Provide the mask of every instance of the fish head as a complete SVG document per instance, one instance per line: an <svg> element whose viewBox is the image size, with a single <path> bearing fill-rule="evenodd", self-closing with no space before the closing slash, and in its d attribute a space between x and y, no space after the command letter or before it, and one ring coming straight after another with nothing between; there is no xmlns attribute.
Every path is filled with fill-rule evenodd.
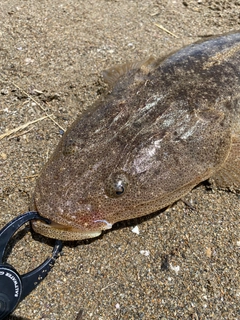
<svg viewBox="0 0 240 320"><path fill-rule="evenodd" d="M145 210L143 204L151 199L149 193L154 194L154 189L144 178L148 167L148 180L151 174L150 169L155 158L150 156L147 163L146 154L141 154L144 163L131 152L143 143L138 139L130 142L135 134L127 123L129 116L123 106L111 115L105 112L105 104L100 103L97 108L84 114L67 130L53 154L43 169L39 178L33 195L31 209L38 211L40 215L51 220L50 224L37 220L32 222L33 230L48 237L66 240L77 240L96 237L100 235L103 230L110 229L115 222L150 213L151 209ZM140 172L135 171L137 166L141 167Z"/></svg>

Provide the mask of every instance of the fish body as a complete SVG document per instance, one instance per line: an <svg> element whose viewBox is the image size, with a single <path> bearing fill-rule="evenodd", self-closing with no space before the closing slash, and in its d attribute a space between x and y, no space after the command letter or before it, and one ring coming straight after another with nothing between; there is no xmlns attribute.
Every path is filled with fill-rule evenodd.
<svg viewBox="0 0 240 320"><path fill-rule="evenodd" d="M39 177L33 197L32 209L36 210L43 216L52 220L50 225L37 221L33 222L34 230L49 237L67 240L75 240L96 237L104 230L110 228L116 222L149 214L165 207L179 199L202 181L211 178L218 186L240 190L240 33L233 33L213 38L190 45L166 57L154 60L153 58L141 62L112 68L103 75L112 86L111 93L102 98L87 110L82 113L66 132Z"/></svg>

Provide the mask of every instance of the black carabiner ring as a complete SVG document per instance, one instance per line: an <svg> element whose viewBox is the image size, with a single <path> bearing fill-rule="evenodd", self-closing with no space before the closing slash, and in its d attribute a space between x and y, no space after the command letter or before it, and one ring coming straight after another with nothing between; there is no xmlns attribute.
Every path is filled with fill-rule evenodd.
<svg viewBox="0 0 240 320"><path fill-rule="evenodd" d="M0 232L0 320L4 319L15 309L19 302L23 300L47 275L53 266L57 257L60 252L62 248L62 243L60 240L56 240L55 245L52 252L52 256L48 258L39 266L33 270L23 275L19 275L19 273L10 265L2 262L7 245L9 241L13 235L22 225L31 220L36 219L43 220L47 223L51 223L49 220L42 217L36 212L28 212L21 215L9 222Z"/></svg>

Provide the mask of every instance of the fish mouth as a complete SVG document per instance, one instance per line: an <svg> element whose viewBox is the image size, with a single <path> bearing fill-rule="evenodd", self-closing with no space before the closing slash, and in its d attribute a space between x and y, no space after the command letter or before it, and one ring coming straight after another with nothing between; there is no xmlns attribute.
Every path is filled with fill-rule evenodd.
<svg viewBox="0 0 240 320"><path fill-rule="evenodd" d="M97 237L102 233L102 230L86 231L76 228L57 223L51 220L49 224L43 221L39 220L32 220L31 223L33 230L38 233L44 236L51 238L60 240L71 241L87 239Z"/></svg>

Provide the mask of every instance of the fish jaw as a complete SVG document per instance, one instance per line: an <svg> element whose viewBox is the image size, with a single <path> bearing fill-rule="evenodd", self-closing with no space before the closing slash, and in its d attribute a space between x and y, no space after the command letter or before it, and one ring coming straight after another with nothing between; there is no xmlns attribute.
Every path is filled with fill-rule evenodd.
<svg viewBox="0 0 240 320"><path fill-rule="evenodd" d="M56 223L52 221L48 224L40 220L33 220L31 223L32 227L35 232L47 237L55 239L67 241L71 241L87 239L97 237L101 235L103 229L91 231L84 231L80 229Z"/></svg>

